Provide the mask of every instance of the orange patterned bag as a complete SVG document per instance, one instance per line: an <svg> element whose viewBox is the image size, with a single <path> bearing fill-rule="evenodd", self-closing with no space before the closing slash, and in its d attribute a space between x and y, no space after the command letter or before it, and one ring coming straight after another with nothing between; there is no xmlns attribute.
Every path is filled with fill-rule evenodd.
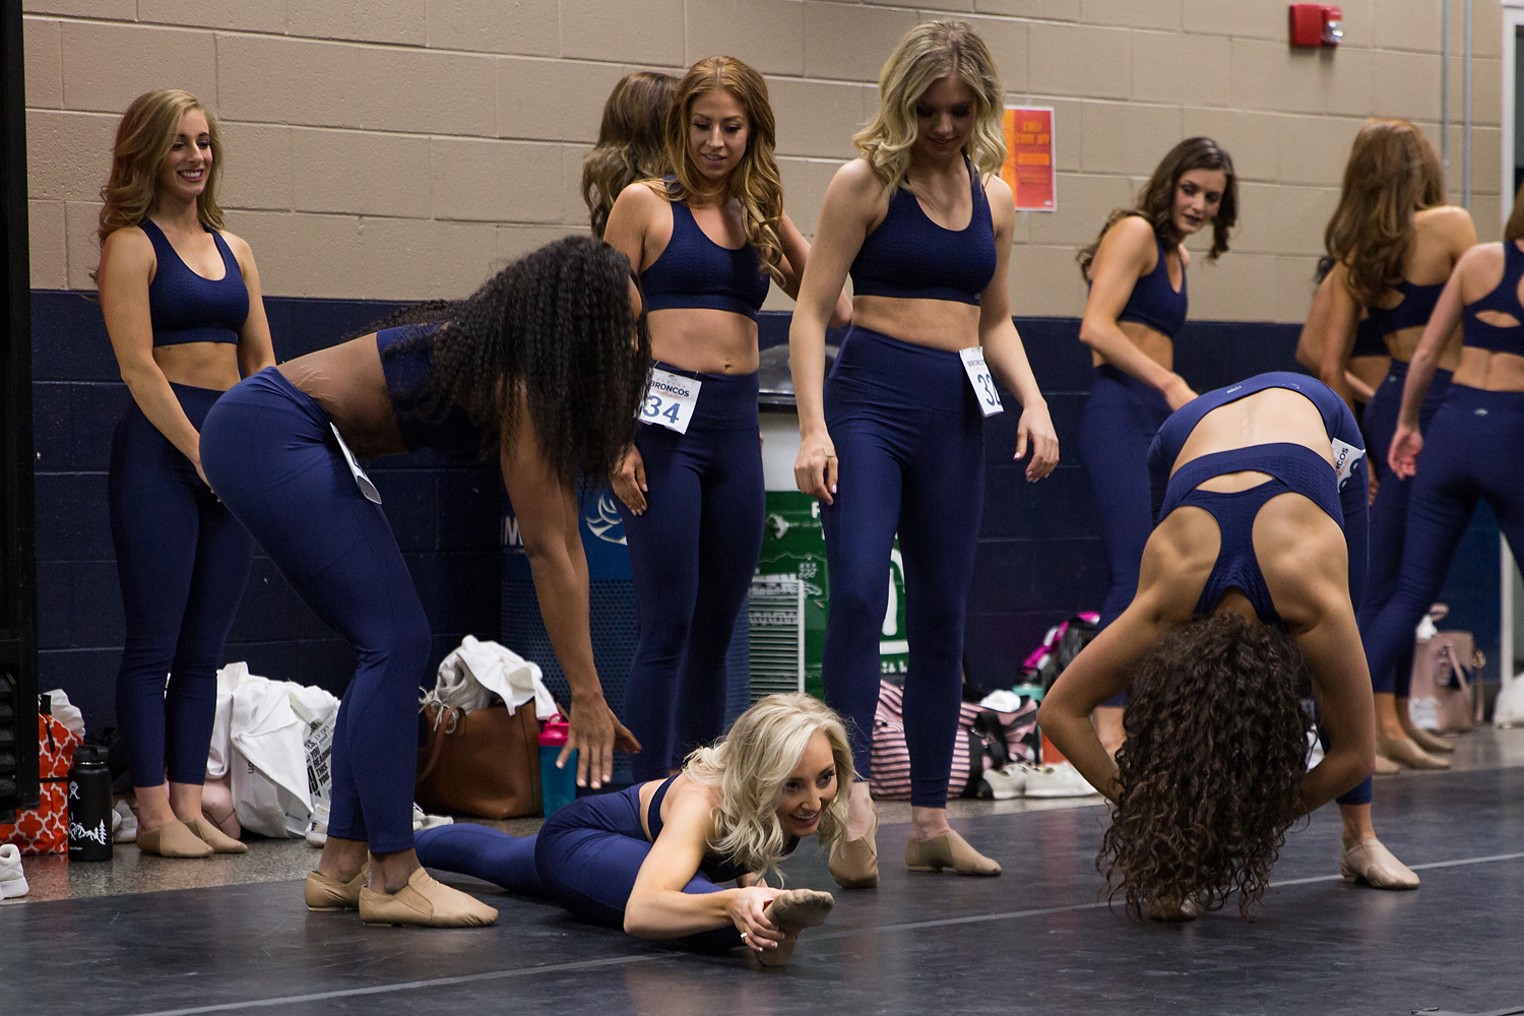
<svg viewBox="0 0 1524 1016"><path fill-rule="evenodd" d="M24 855L64 854L68 848L67 826L68 822L67 801L68 774L75 750L81 743L80 737L53 716L43 714L38 717L40 793L38 808L19 812L15 824L0 824L0 842L15 844Z"/></svg>

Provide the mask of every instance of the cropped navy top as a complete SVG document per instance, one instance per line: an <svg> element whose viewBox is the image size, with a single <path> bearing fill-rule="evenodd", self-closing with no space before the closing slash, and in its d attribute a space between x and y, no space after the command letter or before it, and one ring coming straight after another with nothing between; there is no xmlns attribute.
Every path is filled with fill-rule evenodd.
<svg viewBox="0 0 1524 1016"><path fill-rule="evenodd" d="M1355 339L1349 355L1353 357L1376 356L1388 356L1389 352L1383 336L1372 317L1368 316L1358 322Z"/></svg>
<svg viewBox="0 0 1524 1016"><path fill-rule="evenodd" d="M1503 277L1497 287L1479 299L1466 305L1463 321L1464 346L1490 351L1524 355L1524 308L1518 296L1519 283L1524 276L1524 251L1520 251L1516 242L1506 241L1503 247L1505 257ZM1512 316L1516 323L1512 325L1493 325L1476 316L1483 311L1492 311Z"/></svg>
<svg viewBox="0 0 1524 1016"><path fill-rule="evenodd" d="M1302 494L1327 512L1336 523L1343 525L1337 475L1325 459L1307 447L1293 443L1272 443L1203 455L1185 464L1170 478L1159 518L1184 505L1198 506L1213 515L1222 539L1218 555L1193 612L1199 617L1211 614L1228 589L1238 589L1248 598L1261 622L1281 623L1254 551L1252 531L1256 515L1268 500L1287 491ZM1248 470L1269 474L1273 478L1255 487L1235 492L1201 490L1199 485L1217 476Z"/></svg>
<svg viewBox="0 0 1524 1016"><path fill-rule="evenodd" d="M701 859L699 871L712 882L719 884L735 880L750 873L725 856L710 853L706 851ZM653 794L647 813L647 825L651 841L655 841L664 825L660 816L660 808L667 792L677 775L667 777ZM790 837L785 849L785 854L792 853L798 842L798 837ZM639 789L638 785L630 789L638 795Z"/></svg>
<svg viewBox="0 0 1524 1016"><path fill-rule="evenodd" d="M680 202L671 202L673 225L671 238L660 256L641 276L642 290L647 310L682 308L715 309L743 315L754 320L768 292L770 278L762 270L760 257L753 245L747 244L738 249L724 247L710 239L699 226L688 206Z"/></svg>
<svg viewBox="0 0 1524 1016"><path fill-rule="evenodd" d="M413 324L377 331L376 336L384 377L400 432L409 451L428 448L453 457L478 457L481 451L482 434L465 411L452 403L435 404L439 397L430 381L433 357L432 337L440 329L438 324Z"/></svg>
<svg viewBox="0 0 1524 1016"><path fill-rule="evenodd" d="M1161 240L1156 236L1157 257L1155 269L1137 280L1128 299L1117 320L1139 322L1172 340L1185 323L1188 307L1187 283L1184 261L1181 259L1181 283L1179 291L1175 291L1170 281L1165 249Z"/></svg>
<svg viewBox="0 0 1524 1016"><path fill-rule="evenodd" d="M1401 302L1390 308L1368 307L1368 319L1378 334L1384 337L1406 328L1426 326L1445 284L1419 285L1403 280L1397 288L1403 297Z"/></svg>
<svg viewBox="0 0 1524 1016"><path fill-rule="evenodd" d="M220 342L237 343L249 310L249 297L239 265L222 236L209 229L224 266L223 278L208 280L186 265L157 224L146 218L139 225L153 246L157 263L154 277L148 288L153 341L155 347L195 342Z"/></svg>
<svg viewBox="0 0 1524 1016"><path fill-rule="evenodd" d="M972 164L965 158L970 180L973 205L969 224L961 230L949 230L930 220L915 195L903 186L895 190L884 219L864 240L850 268L854 295L945 300L975 305L995 275L996 255L993 221L987 197Z"/></svg>

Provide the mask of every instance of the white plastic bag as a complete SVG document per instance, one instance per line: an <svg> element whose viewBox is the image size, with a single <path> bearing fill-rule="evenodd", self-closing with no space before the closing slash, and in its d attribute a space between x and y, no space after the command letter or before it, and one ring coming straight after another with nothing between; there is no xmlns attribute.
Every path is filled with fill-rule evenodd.
<svg viewBox="0 0 1524 1016"><path fill-rule="evenodd" d="M1524 673L1520 673L1504 684L1497 695L1494 703L1493 718L1494 725L1500 728L1524 726Z"/></svg>
<svg viewBox="0 0 1524 1016"><path fill-rule="evenodd" d="M468 711L485 707L499 701L506 703L510 714L529 701L534 701L537 719L550 719L559 711L551 694L543 682L541 668L494 641L481 641L467 634L459 646L442 661L438 669L435 689L426 696L426 701L444 708L454 707Z"/></svg>
<svg viewBox="0 0 1524 1016"><path fill-rule="evenodd" d="M326 772L326 748L331 745L333 720L339 701L322 689L275 681L248 673L246 665L235 664L228 678L231 691L228 715L229 770L235 810L242 827L270 837L298 837L304 835L314 806L308 751L321 755Z"/></svg>

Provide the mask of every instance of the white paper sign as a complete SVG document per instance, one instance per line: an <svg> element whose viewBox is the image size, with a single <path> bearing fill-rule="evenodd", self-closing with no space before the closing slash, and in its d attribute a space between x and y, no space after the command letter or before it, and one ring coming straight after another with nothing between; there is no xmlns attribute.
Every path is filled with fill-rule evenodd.
<svg viewBox="0 0 1524 1016"><path fill-rule="evenodd" d="M1003 408L994 380L985 362L981 345L960 350L959 354L973 390L978 400L981 411L986 418L1002 412Z"/></svg>
<svg viewBox="0 0 1524 1016"><path fill-rule="evenodd" d="M662 426L682 434L686 433L702 386L699 380L659 369L652 369L651 375L640 417L640 423Z"/></svg>

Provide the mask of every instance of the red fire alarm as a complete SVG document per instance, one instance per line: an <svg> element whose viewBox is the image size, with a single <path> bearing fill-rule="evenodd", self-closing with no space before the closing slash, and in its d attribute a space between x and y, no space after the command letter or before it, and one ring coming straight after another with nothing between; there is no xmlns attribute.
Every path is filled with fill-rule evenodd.
<svg viewBox="0 0 1524 1016"><path fill-rule="evenodd" d="M1292 3L1289 9L1290 31L1290 42L1292 46L1305 47L1337 47L1343 38L1342 9L1336 6L1310 3Z"/></svg>

